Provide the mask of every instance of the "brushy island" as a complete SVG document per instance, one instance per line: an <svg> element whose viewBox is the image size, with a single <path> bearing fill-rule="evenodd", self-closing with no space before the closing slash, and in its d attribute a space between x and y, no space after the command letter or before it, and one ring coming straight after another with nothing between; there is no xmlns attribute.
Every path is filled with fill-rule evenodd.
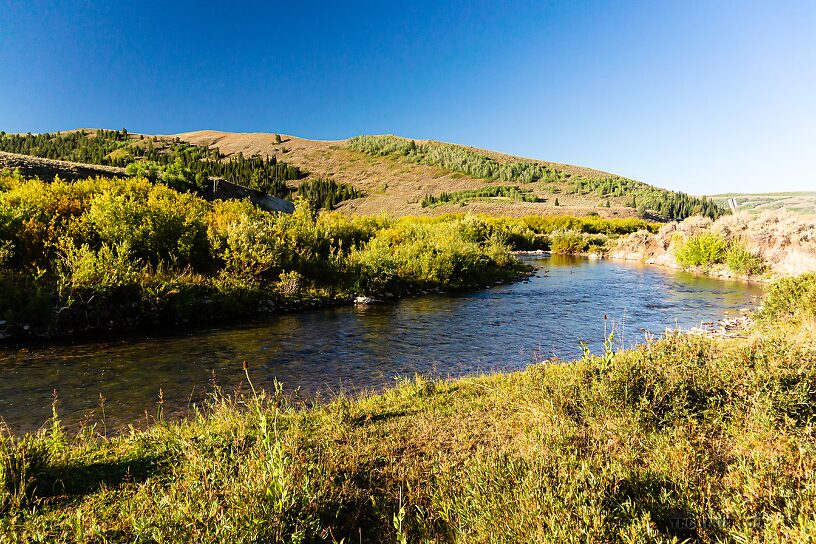
<svg viewBox="0 0 816 544"><path fill-rule="evenodd" d="M519 372L447 381L426 381L419 376L383 393L351 399L342 397L321 406L293 405L278 387L266 394L247 385L244 394L219 395L184 422L158 421L148 428L106 439L93 427L69 437L56 418L39 433L0 440L0 542L680 542L808 542L816 536L816 273L775 283L746 339L721 339L678 334L626 351L615 351L611 338L603 353L572 362L550 361Z"/></svg>
<svg viewBox="0 0 816 544"><path fill-rule="evenodd" d="M446 290L487 285L522 275L526 269L510 254L511 249L551 249L568 253L602 247L610 237L656 227L636 218L619 220L532 217L519 220L456 215L431 218L348 217L335 212L319 212L302 200L292 215L265 212L244 201L212 201L143 179L88 179L75 182L27 180L0 174L0 336L56 336L92 331L185 323L344 302L358 295L397 296L437 289Z"/></svg>

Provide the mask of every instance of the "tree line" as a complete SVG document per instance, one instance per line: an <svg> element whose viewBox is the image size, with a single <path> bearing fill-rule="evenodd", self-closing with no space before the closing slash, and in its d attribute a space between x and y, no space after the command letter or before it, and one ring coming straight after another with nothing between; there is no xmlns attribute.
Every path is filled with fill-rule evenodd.
<svg viewBox="0 0 816 544"><path fill-rule="evenodd" d="M459 203L463 203L476 198L480 198L503 197L526 202L535 202L539 199L528 189L521 189L517 186L491 186L484 188L451 192L443 192L438 196L430 195L426 195L421 202L421 207L434 207L448 202Z"/></svg>

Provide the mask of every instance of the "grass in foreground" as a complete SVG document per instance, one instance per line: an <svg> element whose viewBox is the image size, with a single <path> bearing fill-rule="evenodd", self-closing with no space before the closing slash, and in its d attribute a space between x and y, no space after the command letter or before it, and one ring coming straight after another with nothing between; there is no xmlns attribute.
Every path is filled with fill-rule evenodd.
<svg viewBox="0 0 816 544"><path fill-rule="evenodd" d="M342 397L323 407L292 407L278 389L269 394L222 396L186 422L157 422L152 428L106 440L90 430L70 439L57 424L36 435L4 440L0 449L0 542L677 542L688 538L706 542L802 542L816 537L816 425L815 275L776 285L749 339L725 340L679 335L617 354L609 343L604 354L569 363L537 364L522 372L438 382L416 378L384 393L351 400Z"/></svg>

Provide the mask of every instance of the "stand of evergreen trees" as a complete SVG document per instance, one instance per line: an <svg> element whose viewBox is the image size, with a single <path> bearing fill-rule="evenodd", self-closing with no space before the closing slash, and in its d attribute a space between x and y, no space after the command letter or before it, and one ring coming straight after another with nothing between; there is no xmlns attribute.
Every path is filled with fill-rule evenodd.
<svg viewBox="0 0 816 544"><path fill-rule="evenodd" d="M641 216L655 215L666 220L681 220L693 215L702 215L715 219L725 213L725 209L718 204L708 198L691 196L681 192L675 192L655 187L642 182L617 176L612 176L603 178L578 178L573 181L569 192L576 194L589 194L593 193L600 197L606 197L610 196L627 198L626 206L637 209Z"/></svg>
<svg viewBox="0 0 816 544"><path fill-rule="evenodd" d="M337 183L331 180L321 179L315 179L303 182L298 188L298 195L311 203L314 207L319 208L333 209L339 203L343 201L362 197L363 193L346 183Z"/></svg>
<svg viewBox="0 0 816 544"><path fill-rule="evenodd" d="M449 170L463 173L476 178L527 183L539 181L552 182L566 179L568 174L538 163L520 161L505 163L500 163L482 154L461 146L436 142L425 144L418 144L412 140L391 136L359 136L349 140L348 144L351 149L376 156L401 155L416 163L442 167Z"/></svg>
<svg viewBox="0 0 816 544"><path fill-rule="evenodd" d="M443 192L438 196L426 195L421 202L421 207L434 207L448 202L461 203L477 198L503 197L526 202L535 202L539 199L533 194L531 190L525 190L515 186L492 186L479 189L458 191L449 193Z"/></svg>

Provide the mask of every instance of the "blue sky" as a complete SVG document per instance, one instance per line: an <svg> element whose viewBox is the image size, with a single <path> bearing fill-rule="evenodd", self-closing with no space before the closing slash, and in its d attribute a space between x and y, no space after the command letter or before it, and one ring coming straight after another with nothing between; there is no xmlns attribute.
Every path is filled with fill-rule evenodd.
<svg viewBox="0 0 816 544"><path fill-rule="evenodd" d="M39 132L81 127L126 128L132 132L169 133L199 129L277 132L319 139L339 139L361 134L388 133L467 144L530 157L591 166L696 195L728 191L816 190L816 1L596 2L265 2L237 4L222 2L24 2L0 0L0 131Z"/></svg>

